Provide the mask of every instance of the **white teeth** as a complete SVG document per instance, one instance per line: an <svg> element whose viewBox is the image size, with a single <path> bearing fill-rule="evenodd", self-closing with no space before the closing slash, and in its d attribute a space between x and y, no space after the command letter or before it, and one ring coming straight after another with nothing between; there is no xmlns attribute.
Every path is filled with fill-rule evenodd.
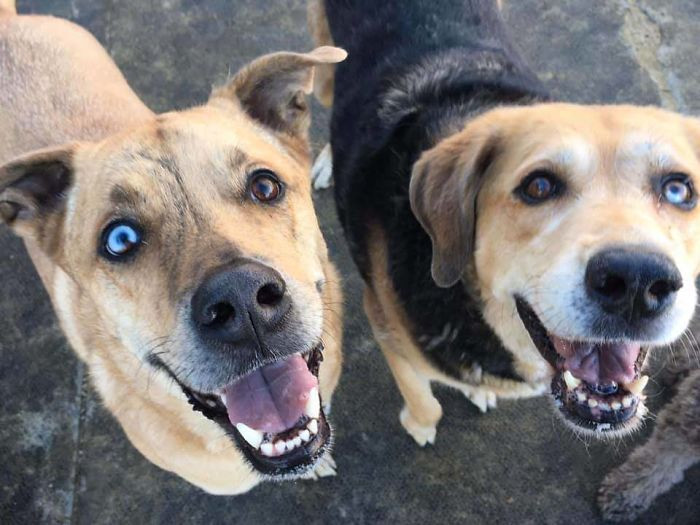
<svg viewBox="0 0 700 525"><path fill-rule="evenodd" d="M610 411L610 405L606 404L608 403L600 402L598 406L603 411Z"/></svg>
<svg viewBox="0 0 700 525"><path fill-rule="evenodd" d="M318 422L316 419L312 419L308 424L307 427L310 433L315 435L318 431Z"/></svg>
<svg viewBox="0 0 700 525"><path fill-rule="evenodd" d="M633 397L631 396L625 396L622 401L622 405L626 408L628 408L632 405L633 401Z"/></svg>
<svg viewBox="0 0 700 525"><path fill-rule="evenodd" d="M585 393L581 392L577 392L576 395L579 402L582 403L586 401L587 397Z"/></svg>
<svg viewBox="0 0 700 525"><path fill-rule="evenodd" d="M622 404L620 402L616 401L611 404L611 408L615 411L619 410L622 408Z"/></svg>
<svg viewBox="0 0 700 525"><path fill-rule="evenodd" d="M289 440L287 441L286 442L286 450L289 451L293 450L295 447L294 440Z"/></svg>
<svg viewBox="0 0 700 525"><path fill-rule="evenodd" d="M224 406L226 406L226 397L225 393L221 393L223 394L220 394L220 398Z"/></svg>
<svg viewBox="0 0 700 525"><path fill-rule="evenodd" d="M304 429L299 434L299 436L303 442L308 442L310 439L311 435L309 431L310 430Z"/></svg>
<svg viewBox="0 0 700 525"><path fill-rule="evenodd" d="M274 444L274 447L278 454L284 454L286 450L286 442L282 440L278 441Z"/></svg>
<svg viewBox="0 0 700 525"><path fill-rule="evenodd" d="M244 424L240 423L236 425L236 428L241 435L253 448L257 449L261 445L263 438L263 433L247 426Z"/></svg>
<svg viewBox="0 0 700 525"><path fill-rule="evenodd" d="M302 442L302 441L301 437L298 436L293 439L293 445L295 448L300 446Z"/></svg>
<svg viewBox="0 0 700 525"><path fill-rule="evenodd" d="M590 408L594 408L598 406L598 402L594 399L589 399L588 401L588 405Z"/></svg>
<svg viewBox="0 0 700 525"><path fill-rule="evenodd" d="M260 448L261 451L263 455L271 457L275 455L275 448L272 443L263 443Z"/></svg>
<svg viewBox="0 0 700 525"><path fill-rule="evenodd" d="M634 381L625 385L625 388L630 392L636 396L640 396L642 392L646 386L649 380L649 377L645 375Z"/></svg>
<svg viewBox="0 0 700 525"><path fill-rule="evenodd" d="M311 418L318 418L320 413L320 400L318 390L317 388L313 388L309 393L309 397L305 409L305 414Z"/></svg>
<svg viewBox="0 0 700 525"><path fill-rule="evenodd" d="M574 377L572 373L568 370L566 370L563 375L564 380L569 389L573 390L579 386L580 386L581 382L580 380Z"/></svg>

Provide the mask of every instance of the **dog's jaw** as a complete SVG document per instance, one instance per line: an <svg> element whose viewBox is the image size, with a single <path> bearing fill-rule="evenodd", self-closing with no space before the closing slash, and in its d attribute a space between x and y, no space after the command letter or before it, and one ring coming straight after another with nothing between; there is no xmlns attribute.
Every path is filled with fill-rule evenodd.
<svg viewBox="0 0 700 525"><path fill-rule="evenodd" d="M630 381L620 384L614 383L604 392L600 392L600 385L593 385L577 377L567 367L567 362L557 349L558 339L547 330L527 301L519 296L515 296L516 310L534 345L550 366L553 373L551 384L551 395L558 414L562 417L569 427L580 434L609 438L625 435L639 428L647 412L643 391L649 378L640 374L646 354L646 349L633 342L627 342L623 344L638 348L635 358L633 377Z"/></svg>

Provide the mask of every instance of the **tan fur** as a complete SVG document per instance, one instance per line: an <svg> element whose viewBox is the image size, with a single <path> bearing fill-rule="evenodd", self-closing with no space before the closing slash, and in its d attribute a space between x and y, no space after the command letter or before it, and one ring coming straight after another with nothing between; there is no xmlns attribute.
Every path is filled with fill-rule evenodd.
<svg viewBox="0 0 700 525"><path fill-rule="evenodd" d="M309 183L308 120L303 103L282 116L291 120L287 131L270 129L250 117L245 84L215 92L209 104L186 111L154 116L129 88L118 69L92 36L74 24L47 16L0 17L0 44L7 54L0 66L0 164L50 144L72 143L50 153L32 154L0 168L0 201L16 199L10 175L37 162L41 155L68 159L73 171L73 181L61 210L10 223L23 238L53 302L62 327L77 354L87 363L92 383L135 447L153 463L214 494L244 493L260 481L220 427L192 410L180 388L162 373L144 364L144 358L158 340L162 343L163 361L176 370L182 364L190 337L178 321L179 299L210 270L224 261L233 246L246 256L263 259L283 275L295 300L305 305L303 325L309 336L324 333L325 357L320 369L320 388L324 403L329 403L341 371L341 291L314 213ZM97 239L109 219L124 213L137 213L153 234L130 267L111 264L97 256ZM267 208L241 201L247 173L261 166L275 171L288 186L283 207ZM272 60L293 73L300 59L310 80L312 65L339 59L343 51L320 50L306 55L275 55ZM263 59L244 71L251 79L270 74L270 60ZM317 281L325 282L322 295L315 290Z"/></svg>
<svg viewBox="0 0 700 525"><path fill-rule="evenodd" d="M16 14L16 4L15 0L0 0L0 14L6 13L12 14Z"/></svg>
<svg viewBox="0 0 700 525"><path fill-rule="evenodd" d="M432 366L411 336L410 326L386 271L387 263L385 233L375 225L370 230L368 241L371 271L370 275L371 283L364 291L364 307L375 337L385 357L405 401L405 406L400 415L400 421L408 433L422 446L435 441L437 425L442 415L441 406L431 391L431 382L437 382L458 389L484 411L495 407L497 398L507 399L528 397L542 393L542 385L528 385L484 374L477 370L465 372L463 382L442 373Z"/></svg>
<svg viewBox="0 0 700 525"><path fill-rule="evenodd" d="M307 20L312 39L317 46L333 46L334 44L329 25L325 11L325 4L324 0L309 0L307 7ZM323 106L330 108L333 102L335 65L331 64L326 64L316 68L316 75L314 81L314 93L316 97Z"/></svg>
<svg viewBox="0 0 700 525"><path fill-rule="evenodd" d="M667 255L678 266L685 284L676 299L664 331L651 344L659 346L672 342L686 329L695 309L696 294L692 284L700 269L700 209L683 211L661 201L652 188L651 177L676 172L689 174L697 188L700 181L700 125L697 120L654 108L623 106L579 106L567 104L545 104L528 107L504 108L487 112L425 153L415 165L411 184L413 209L433 239L433 272L447 286L463 276L475 284L484 305L484 318L514 355L517 373L533 384L545 384L553 373L538 353L515 309L514 294L524 295L546 326L557 331L557 336L575 339L587 336L576 326L574 312L557 303L567 289L582 281L581 270L592 254L609 245L628 243L649 246ZM567 193L558 201L538 206L527 206L513 195L521 180L537 169L547 169L566 181ZM476 217L475 239L467 239L454 220L472 221ZM642 407L632 425L623 431L632 430L644 412ZM470 250L474 250L473 269L468 262ZM489 163L478 161L488 152Z"/></svg>

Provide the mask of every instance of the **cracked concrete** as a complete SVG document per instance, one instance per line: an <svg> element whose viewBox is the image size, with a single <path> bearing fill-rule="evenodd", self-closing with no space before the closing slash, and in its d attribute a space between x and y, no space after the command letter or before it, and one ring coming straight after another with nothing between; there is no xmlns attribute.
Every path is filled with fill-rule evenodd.
<svg viewBox="0 0 700 525"><path fill-rule="evenodd" d="M65 343L44 293L20 243L0 227L0 286L0 437L0 523L270 523L458 523L599 523L594 501L598 483L609 469L623 461L633 443L648 434L648 428L634 439L608 444L579 442L554 419L546 398L500 404L498 410L482 415L457 392L438 390L445 412L434 448L418 449L397 423L401 400L361 311L360 280L349 258L329 190L316 195L316 205L332 256L342 270L346 293L345 370L333 407L339 477L320 481L262 485L247 495L234 498L211 497L147 462L130 445L85 380L84 371ZM505 2L505 13L519 46L557 98L581 102L621 102L662 105L691 113L700 110L700 72L698 65L700 3L693 0L513 0ZM212 85L257 55L278 49L309 50L303 0L212 0L205 2L186 0L18 0L19 10L67 17L90 29L107 48L138 93L158 112L204 102ZM639 523L697 523L700 512L700 466L688 471L685 482L656 502ZM314 103L313 141L317 150L326 141L327 113Z"/></svg>
<svg viewBox="0 0 700 525"><path fill-rule="evenodd" d="M662 32L652 11L639 5L635 0L627 0L622 2L625 7L624 23L622 29L622 39L630 47L637 61L644 69L656 85L661 99L661 105L667 109L675 111L682 110L684 104L679 93L671 87L667 72L659 57L659 52L662 45Z"/></svg>

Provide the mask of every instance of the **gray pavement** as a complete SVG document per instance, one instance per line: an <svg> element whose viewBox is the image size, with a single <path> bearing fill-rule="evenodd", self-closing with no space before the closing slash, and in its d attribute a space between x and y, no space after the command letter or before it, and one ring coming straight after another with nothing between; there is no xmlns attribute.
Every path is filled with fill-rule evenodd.
<svg viewBox="0 0 700 525"><path fill-rule="evenodd" d="M89 386L84 368L72 354L60 332L44 291L20 243L3 227L0 232L0 523L332 523L600 523L594 501L597 486L607 470L623 461L635 440L605 444L580 442L557 422L546 399L502 403L496 411L483 416L457 392L439 390L445 413L434 448L419 449L401 429L397 417L402 402L373 340L360 304L360 281L344 246L330 191L317 193L316 204L333 258L344 276L346 296L345 365L332 416L336 429L337 477L320 481L261 485L246 495L228 498L210 496L150 464L135 451ZM690 113L700 111L700 3L693 0L506 0L506 17L526 57L558 98L581 102L621 102L655 104ZM139 95L156 111L181 108L205 101L212 84L221 83L229 72L262 53L282 49L309 50L304 0L18 0L20 11L64 16L88 28L105 45ZM700 465L688 471L685 482L655 503L640 523L700 523ZM328 115L315 104L313 137L316 150L325 140ZM645 439L649 427L635 439Z"/></svg>

